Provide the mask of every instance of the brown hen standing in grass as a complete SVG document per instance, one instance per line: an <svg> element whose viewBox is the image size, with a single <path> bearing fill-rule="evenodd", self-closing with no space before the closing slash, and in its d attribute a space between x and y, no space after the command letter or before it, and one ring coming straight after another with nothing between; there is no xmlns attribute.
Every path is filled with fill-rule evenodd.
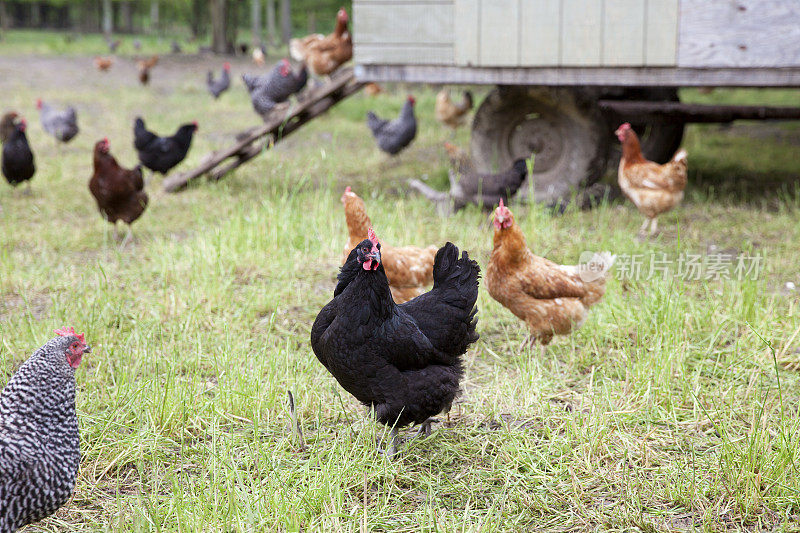
<svg viewBox="0 0 800 533"><path fill-rule="evenodd" d="M393 247L381 241L383 264L389 283L393 298L397 304L408 301L424 293L426 288L433 283L433 263L438 249L434 246L423 248L415 246ZM346 260L352 249L366 238L368 231L372 224L367 214L364 202L348 186L340 199L344 205L349 237L344 249L342 263Z"/></svg>
<svg viewBox="0 0 800 533"><path fill-rule="evenodd" d="M148 85L150 78L150 70L156 66L159 60L159 55L154 55L147 59L137 61L136 64L138 75L139 80L142 85Z"/></svg>
<svg viewBox="0 0 800 533"><path fill-rule="evenodd" d="M131 238L132 232L130 225L142 215L148 203L148 197L144 190L144 183L140 165L131 170L121 167L110 153L110 147L107 138L96 143L94 151L94 173L89 183L89 189L96 201L101 214L114 226L114 238L118 239L117 226L117 221L121 220L128 225L128 234L125 241Z"/></svg>
<svg viewBox="0 0 800 533"><path fill-rule="evenodd" d="M580 327L588 315L588 309L602 298L606 289L606 281L615 257L607 252L595 254L588 268L583 265L570 266L560 265L533 254L526 244L525 236L515 221L512 213L501 201L494 214L494 245L485 277L488 290L491 296L527 324L530 331L530 343L537 341L541 342L542 354L554 335L564 335L570 333L573 328Z"/></svg>
<svg viewBox="0 0 800 533"><path fill-rule="evenodd" d="M443 89L437 94L435 104L435 116L436 120L449 127L455 132L457 128L465 124L469 112L473 107L473 97L470 91L463 92L463 101L457 104L452 101L449 90Z"/></svg>
<svg viewBox="0 0 800 533"><path fill-rule="evenodd" d="M651 237L657 231L657 216L677 206L682 201L687 183L687 152L681 148L670 161L662 165L645 159L641 151L639 140L629 123L624 123L615 132L622 145L622 152L618 173L618 182L623 192L646 218L639 231L639 236L643 237L648 226Z"/></svg>

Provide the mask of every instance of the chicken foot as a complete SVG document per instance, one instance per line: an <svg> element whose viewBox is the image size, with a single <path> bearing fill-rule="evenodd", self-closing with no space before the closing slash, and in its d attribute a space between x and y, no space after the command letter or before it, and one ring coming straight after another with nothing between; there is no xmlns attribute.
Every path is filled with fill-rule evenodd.
<svg viewBox="0 0 800 533"><path fill-rule="evenodd" d="M432 417L429 418L420 425L420 429L418 431L412 439L422 437L420 436L430 437L431 433L431 427L432 423L437 422L438 424L439 420Z"/></svg>

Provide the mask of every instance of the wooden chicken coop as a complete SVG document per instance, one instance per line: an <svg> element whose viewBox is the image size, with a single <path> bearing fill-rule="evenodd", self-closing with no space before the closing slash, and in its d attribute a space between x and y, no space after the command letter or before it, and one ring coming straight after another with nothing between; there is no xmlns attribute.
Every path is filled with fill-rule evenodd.
<svg viewBox="0 0 800 533"><path fill-rule="evenodd" d="M481 170L492 171L509 165L514 159L535 153L534 189L537 200L551 201L600 178L609 163L618 157L612 132L622 121L630 121L642 139L643 151L649 158L664 162L678 148L687 122L727 122L739 119L799 119L800 108L749 106L709 106L679 103L678 87L800 87L800 0L353 0L354 69L360 81L411 82L442 84L488 84L496 86L477 108L472 125L471 152Z"/></svg>

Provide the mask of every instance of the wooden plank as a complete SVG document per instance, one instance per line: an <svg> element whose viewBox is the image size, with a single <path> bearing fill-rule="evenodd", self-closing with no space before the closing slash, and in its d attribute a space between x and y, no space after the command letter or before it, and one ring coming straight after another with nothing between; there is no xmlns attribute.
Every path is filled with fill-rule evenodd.
<svg viewBox="0 0 800 533"><path fill-rule="evenodd" d="M646 0L645 41L644 64L650 66L672 66L676 64L677 56L678 30L678 0Z"/></svg>
<svg viewBox="0 0 800 533"><path fill-rule="evenodd" d="M528 0L522 2L520 18L522 28L520 38L520 66L542 66L559 65L561 56L561 41L560 37L561 21L561 0Z"/></svg>
<svg viewBox="0 0 800 533"><path fill-rule="evenodd" d="M270 137L275 143L284 138L321 114L334 105L362 88L365 83L356 80L352 68L345 68L334 73L332 82L306 93L302 101L295 105L282 105L264 118L266 124L248 130L237 136L236 143L225 149L215 151L206 156L198 166L191 170L169 176L161 183L166 192L176 192L183 189L190 181L210 172L215 179L220 179L224 173L236 167L261 153L261 149L253 145L265 137ZM225 162L230 158L235 158L233 162ZM274 143L267 143L267 147Z"/></svg>
<svg viewBox="0 0 800 533"><path fill-rule="evenodd" d="M684 67L800 67L800 2L795 0L681 0L678 51L678 65Z"/></svg>
<svg viewBox="0 0 800 533"><path fill-rule="evenodd" d="M394 4L382 5L361 4L354 16L354 24L353 39L356 46L363 44L454 44L454 8L452 0L446 0L440 3L418 4L411 2L398 2Z"/></svg>
<svg viewBox="0 0 800 533"><path fill-rule="evenodd" d="M601 66L601 48L602 14L603 2L595 0L562 0L562 10L560 35L561 65L568 66Z"/></svg>
<svg viewBox="0 0 800 533"><path fill-rule="evenodd" d="M482 0L480 4L480 40L479 61L480 65L503 66L509 66L518 65L519 59L519 34L518 30L519 18L519 0Z"/></svg>
<svg viewBox="0 0 800 533"><path fill-rule="evenodd" d="M414 45L410 44L385 46L373 44L369 45L364 44L355 48L354 53L355 61L360 64L413 65L417 64L436 65L452 65L454 61L454 49L452 45Z"/></svg>
<svg viewBox="0 0 800 533"><path fill-rule="evenodd" d="M619 123L625 121L641 120L676 123L727 123L737 120L800 120L800 107L745 106L739 105L716 105L690 104L674 102L599 100L598 105L606 115L613 119L612 123Z"/></svg>
<svg viewBox="0 0 800 533"><path fill-rule="evenodd" d="M446 84L497 84L520 85L588 85L637 86L658 86L765 87L800 87L800 68L786 68L782 69L762 68L735 69L731 68L708 69L686 68L632 67L477 67L468 68L446 65L429 66L425 65L357 65L357 77L364 81L423 83Z"/></svg>
<svg viewBox="0 0 800 533"><path fill-rule="evenodd" d="M466 66L477 65L479 61L480 37L479 4L479 0L455 0L454 13L454 57L456 65Z"/></svg>
<svg viewBox="0 0 800 533"><path fill-rule="evenodd" d="M636 66L644 64L644 48L645 0L605 0L603 12L602 51L602 64L609 66Z"/></svg>

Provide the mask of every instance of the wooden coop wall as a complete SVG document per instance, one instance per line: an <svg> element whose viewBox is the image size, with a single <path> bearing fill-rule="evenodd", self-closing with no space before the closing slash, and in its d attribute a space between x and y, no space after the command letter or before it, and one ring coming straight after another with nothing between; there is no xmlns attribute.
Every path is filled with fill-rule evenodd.
<svg viewBox="0 0 800 533"><path fill-rule="evenodd" d="M800 0L353 0L354 37L356 61L361 64L406 65L435 65L487 67L617 67L772 68L800 66Z"/></svg>

